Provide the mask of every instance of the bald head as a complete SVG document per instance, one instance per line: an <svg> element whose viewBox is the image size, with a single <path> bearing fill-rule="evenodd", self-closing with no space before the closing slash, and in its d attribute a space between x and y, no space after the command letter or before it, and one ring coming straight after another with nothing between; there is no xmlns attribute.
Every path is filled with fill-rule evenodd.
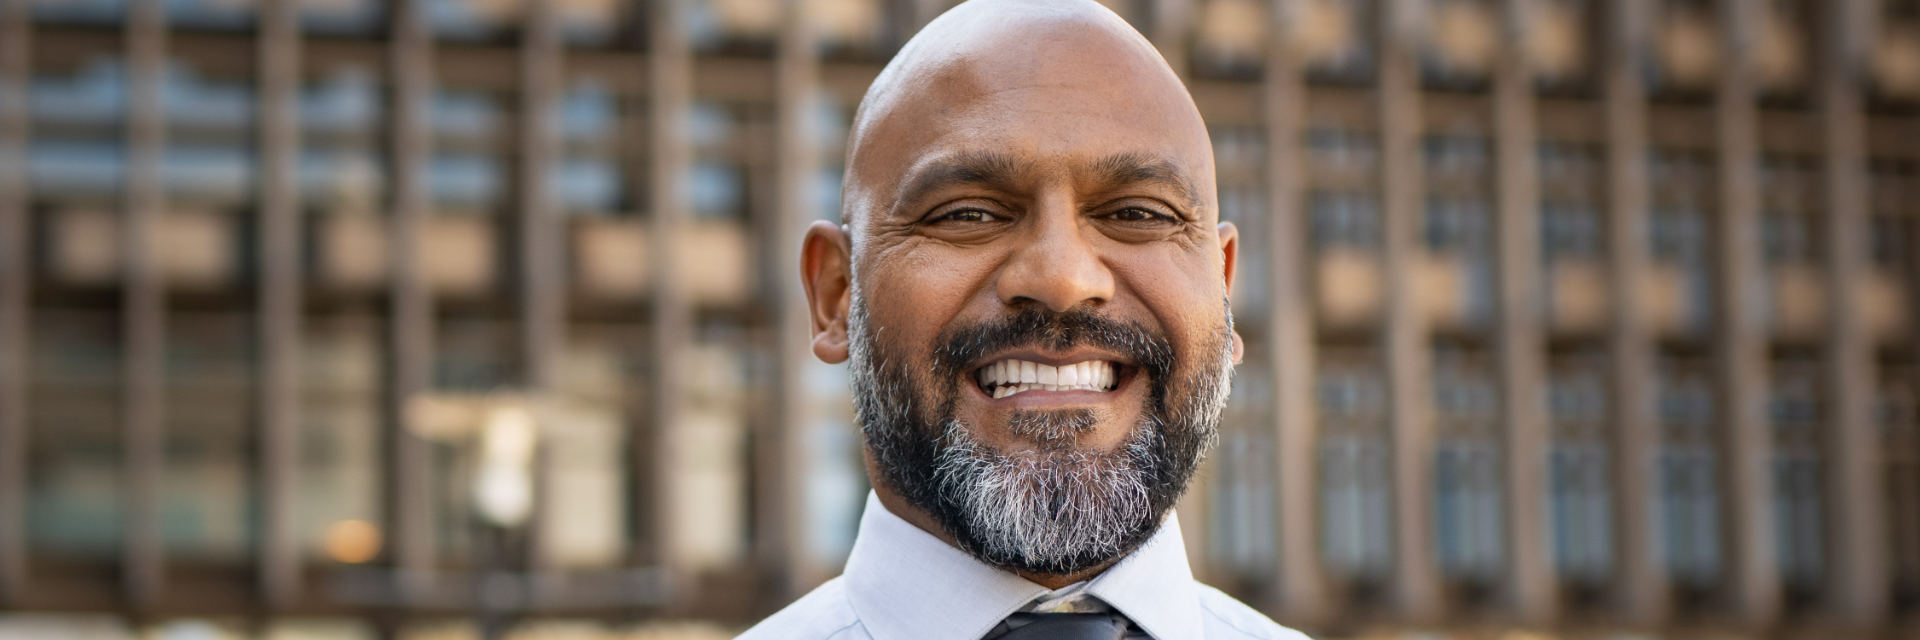
<svg viewBox="0 0 1920 640"><path fill-rule="evenodd" d="M1047 160L1091 160L1111 165L1148 164L1159 174L1181 173L1192 201L1211 215L1214 195L1211 152L1204 124L1186 88L1151 44L1121 18L1093 0L970 0L943 14L912 38L875 80L857 111L849 144L843 220L856 228L869 214L885 214L912 194L902 192L913 170L971 154L973 160L1007 161L1004 169L1016 172ZM1069 158L1092 153L1102 157Z"/></svg>
<svg viewBox="0 0 1920 640"><path fill-rule="evenodd" d="M812 314L815 354L829 362L852 361L856 403L877 495L888 508L987 561L1055 588L1087 576L1128 553L1156 530L1213 437L1230 369L1242 349L1225 303L1237 253L1236 229L1218 221L1211 149L1204 124L1183 84L1149 43L1114 14L1090 0L970 0L937 19L910 41L875 81L856 116L849 151L842 226L820 221L809 228L800 264Z"/></svg>

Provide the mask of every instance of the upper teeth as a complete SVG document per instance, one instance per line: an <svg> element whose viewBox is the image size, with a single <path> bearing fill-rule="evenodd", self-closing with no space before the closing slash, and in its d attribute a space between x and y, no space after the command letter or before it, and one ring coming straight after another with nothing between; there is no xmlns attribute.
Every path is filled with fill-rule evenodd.
<svg viewBox="0 0 1920 640"><path fill-rule="evenodd" d="M979 373L979 382L995 399L1031 390L1060 391L1076 390L1109 391L1115 386L1115 371L1111 362L1097 360L1057 366L1013 359L1007 359L985 366Z"/></svg>

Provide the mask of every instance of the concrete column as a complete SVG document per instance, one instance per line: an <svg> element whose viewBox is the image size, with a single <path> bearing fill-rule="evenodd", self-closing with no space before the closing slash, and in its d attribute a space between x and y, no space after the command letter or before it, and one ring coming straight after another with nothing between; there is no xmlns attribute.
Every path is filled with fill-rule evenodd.
<svg viewBox="0 0 1920 640"><path fill-rule="evenodd" d="M297 171L300 152L298 104L301 46L297 6L293 0L269 0L260 4L257 80L259 103L260 208L257 241L260 274L256 291L260 375L257 379L259 478L260 541L256 548L259 586L263 602L274 609L292 604L300 587L299 534L296 523L300 417L299 371L303 298L300 236L302 225Z"/></svg>
<svg viewBox="0 0 1920 640"><path fill-rule="evenodd" d="M1270 395L1273 399L1274 465L1277 480L1278 588L1270 608L1295 624L1314 624L1327 618L1330 603L1318 545L1317 423L1314 391L1315 379L1314 302L1309 284L1312 260L1305 188L1304 155L1301 142L1304 129L1306 88L1303 67L1294 37L1304 4L1301 0L1272 0L1263 94L1266 131L1268 219L1264 244L1269 256L1266 358L1272 370Z"/></svg>
<svg viewBox="0 0 1920 640"><path fill-rule="evenodd" d="M817 199L811 187L820 165L811 117L815 87L819 80L819 45L806 0L783 0L784 18L774 62L776 194L761 225L762 271L763 300L771 301L775 352L775 396L755 446L758 475L756 553L769 606L783 606L839 569L814 566L807 559L806 490L810 472L807 431L815 416L805 377L812 361L810 323L806 300L797 278L801 241L807 225L821 213L813 208Z"/></svg>
<svg viewBox="0 0 1920 640"><path fill-rule="evenodd" d="M1432 370L1427 323L1413 279L1423 247L1421 237L1424 182L1420 136L1421 93L1413 35L1415 0L1382 0L1378 36L1380 61L1377 93L1383 190L1384 294L1387 302L1384 335L1394 464L1395 572L1393 581L1398 607L1407 621L1429 622L1442 615L1445 602L1435 557L1432 533L1433 509L1431 494L1433 444Z"/></svg>
<svg viewBox="0 0 1920 640"><path fill-rule="evenodd" d="M688 0L654 1L648 73L651 126L649 190L651 194L649 240L651 287L649 326L653 366L649 372L650 421L646 435L640 438L634 465L649 493L645 525L650 547L643 550L647 562L662 568L671 584L684 584L686 576L673 550L672 507L675 487L673 434L680 421L684 403L683 364L694 333L694 312L683 290L681 244L690 210L686 184L692 153L686 126L693 92L691 49L680 25ZM684 593L671 596L678 607L688 603Z"/></svg>
<svg viewBox="0 0 1920 640"><path fill-rule="evenodd" d="M158 481L163 461L165 294L148 238L154 235L165 201L160 171L166 134L160 82L168 44L164 8L160 0L131 1L124 39L129 79L126 125L127 158L123 221L120 226L122 329L124 355L122 375L122 480L123 528L122 585L128 606L136 611L151 609L159 598L163 579L163 551L159 534Z"/></svg>
<svg viewBox="0 0 1920 640"><path fill-rule="evenodd" d="M526 5L527 16L519 57L520 110L517 133L520 143L517 225L519 248L517 291L523 391L537 403L552 398L555 363L564 350L567 308L564 220L552 192L550 175L557 163L557 111L564 61L555 2L533 2ZM537 499L525 530L526 560L536 572L549 568L542 552L549 521L542 513L554 506ZM542 446L535 455L535 496L544 496L554 462L547 447Z"/></svg>
<svg viewBox="0 0 1920 640"><path fill-rule="evenodd" d="M1714 103L1717 153L1719 223L1715 233L1717 268L1714 344L1722 405L1717 415L1723 427L1731 570L1728 583L1736 616L1745 623L1759 628L1772 624L1779 614L1781 588L1776 548L1774 495L1771 471L1773 448L1766 406L1769 357L1765 318L1765 277L1759 216L1758 181L1757 75L1753 53L1759 3L1723 1L1720 5L1720 77Z"/></svg>
<svg viewBox="0 0 1920 640"><path fill-rule="evenodd" d="M400 577L403 598L418 598L426 584L426 575L435 563L435 504L432 498L433 461L430 443L409 429L408 401L430 391L432 385L434 305L418 249L424 246L424 226L431 207L428 174L432 140L427 108L434 86L433 45L425 18L426 0L402 0L392 5L395 20L388 50L391 98L390 137L391 210L388 244L389 309L388 450L386 458L388 559Z"/></svg>
<svg viewBox="0 0 1920 640"><path fill-rule="evenodd" d="M1842 621L1864 627L1881 624L1887 615L1890 592L1881 429L1874 408L1878 376L1875 369L1874 345L1859 311L1862 285L1869 277L1866 144L1861 81L1861 16L1869 10L1865 0L1840 0L1827 6L1822 14L1817 90L1822 136L1827 281L1825 375L1830 459L1825 487L1831 515L1832 607Z"/></svg>
<svg viewBox="0 0 1920 640"><path fill-rule="evenodd" d="M1543 626L1556 618L1558 611L1558 578L1550 557L1551 533L1546 516L1550 436L1544 408L1545 334L1540 306L1539 274L1541 262L1538 182L1533 75L1524 46L1532 0L1505 0L1504 39L1506 49L1498 60L1493 81L1497 200L1498 330L1496 341L1503 426L1507 446L1506 485L1509 547L1505 590L1521 621Z"/></svg>
<svg viewBox="0 0 1920 640"><path fill-rule="evenodd" d="M0 608L16 607L25 594L28 577L26 541L26 473L28 437L27 406L28 353L31 343L29 327L30 278L27 161L27 147L31 136L28 91L32 29L29 20L29 3L25 0L0 0Z"/></svg>
<svg viewBox="0 0 1920 640"><path fill-rule="evenodd" d="M1660 431L1655 408L1655 346L1647 319L1646 294L1641 287L1649 278L1650 252L1649 248L1646 90L1641 73L1649 23L1650 0L1619 0L1603 5L1606 34L1603 83L1607 163L1609 281L1610 322L1608 336L1614 441L1613 491L1619 570L1615 593L1629 624L1650 629L1665 624L1671 604L1670 581L1664 565L1663 524L1655 481L1659 476Z"/></svg>

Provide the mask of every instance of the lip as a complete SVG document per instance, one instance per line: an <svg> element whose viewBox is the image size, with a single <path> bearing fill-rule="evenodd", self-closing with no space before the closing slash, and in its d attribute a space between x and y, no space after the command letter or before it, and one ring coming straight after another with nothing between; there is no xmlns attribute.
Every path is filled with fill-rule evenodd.
<svg viewBox="0 0 1920 640"><path fill-rule="evenodd" d="M963 372L965 385L977 400L991 407L1008 409L1043 410L1110 404L1119 400L1135 382L1141 369L1131 361L1113 352L1088 348L1080 348L1057 352L1027 348L1000 352L972 363ZM1056 367L1093 360L1112 362L1115 366L1116 382L1111 391L1078 390L1060 391L1032 390L995 399L985 392L975 380L981 367L1007 359L1017 359Z"/></svg>
<svg viewBox="0 0 1920 640"><path fill-rule="evenodd" d="M1037 349L1027 348L1000 352L968 364L965 370L967 374L972 375L988 364L1007 359L1016 359L1054 366L1059 366L1093 360L1102 360L1112 362L1124 368L1131 369L1136 367L1135 363L1118 354L1109 351L1087 348L1078 348L1062 352L1050 352Z"/></svg>

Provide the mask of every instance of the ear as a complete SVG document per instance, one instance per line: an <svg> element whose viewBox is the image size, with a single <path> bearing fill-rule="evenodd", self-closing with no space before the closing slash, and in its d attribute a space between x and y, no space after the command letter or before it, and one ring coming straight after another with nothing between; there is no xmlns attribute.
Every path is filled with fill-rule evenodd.
<svg viewBox="0 0 1920 640"><path fill-rule="evenodd" d="M816 357L831 365L847 361L849 344L847 321L850 310L851 282L850 247L846 233L839 225L823 220L812 223L805 234L801 254L800 275L807 300L813 337L812 349Z"/></svg>
<svg viewBox="0 0 1920 640"><path fill-rule="evenodd" d="M1230 300L1237 265L1238 237L1237 227L1232 222L1220 222L1218 226L1219 239L1223 255L1223 278L1224 288ZM1233 361L1237 364L1242 361L1245 349L1243 340L1236 330L1231 333Z"/></svg>

